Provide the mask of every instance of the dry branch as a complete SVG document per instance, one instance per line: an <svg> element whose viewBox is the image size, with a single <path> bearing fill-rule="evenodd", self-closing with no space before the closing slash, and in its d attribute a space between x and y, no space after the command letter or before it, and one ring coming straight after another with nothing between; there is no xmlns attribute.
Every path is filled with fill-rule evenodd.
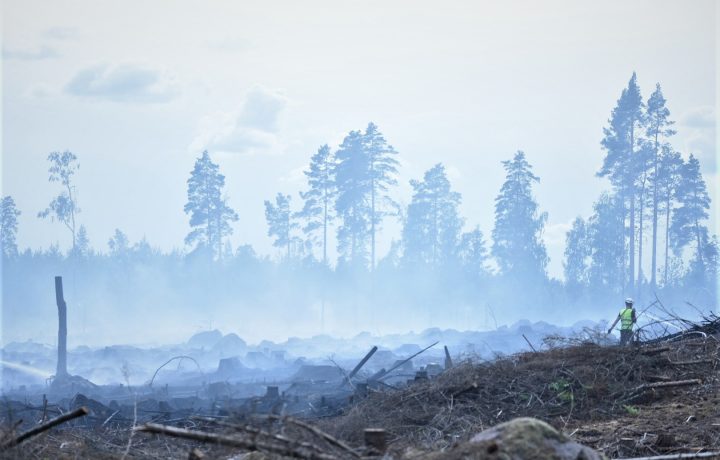
<svg viewBox="0 0 720 460"><path fill-rule="evenodd" d="M320 452L307 451L304 449L287 445L275 445L259 441L255 439L247 439L234 436L230 436L196 430L191 430L170 426L151 423L146 424L135 428L135 431L167 435L169 436L233 447L245 449L252 451L263 451L295 458L299 458L313 460L337 460L336 456Z"/></svg>
<svg viewBox="0 0 720 460"><path fill-rule="evenodd" d="M633 393L644 391L648 389L682 386L698 385L702 383L700 379L691 379L689 380L684 380L664 382L659 382L640 385L633 390Z"/></svg>
<svg viewBox="0 0 720 460"><path fill-rule="evenodd" d="M716 459L720 458L720 451L716 451L714 452L684 453L676 454L672 454L652 456L642 457L624 458L619 460L673 460L696 459Z"/></svg>
<svg viewBox="0 0 720 460"><path fill-rule="evenodd" d="M31 437L46 431L56 426L79 417L87 415L90 412L85 407L81 407L73 411L62 415L61 415L22 433L4 444L0 448L1 451L17 445Z"/></svg>
<svg viewBox="0 0 720 460"><path fill-rule="evenodd" d="M271 414L269 414L268 418L287 422L293 424L310 432L331 444L341 449L354 457L361 457L353 449L343 442L323 431L311 425L291 417L283 417Z"/></svg>

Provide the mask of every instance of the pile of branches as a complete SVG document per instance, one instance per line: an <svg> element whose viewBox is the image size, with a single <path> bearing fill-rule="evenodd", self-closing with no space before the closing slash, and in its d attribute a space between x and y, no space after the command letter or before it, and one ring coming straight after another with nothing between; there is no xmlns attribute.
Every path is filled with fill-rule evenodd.
<svg viewBox="0 0 720 460"><path fill-rule="evenodd" d="M676 341L692 337L700 337L717 336L720 332L720 317L714 312L704 312L690 303L686 304L697 312L699 319L693 320L686 319L664 305L657 299L642 310L639 315L640 319L644 316L646 320L636 332L638 340L647 344Z"/></svg>
<svg viewBox="0 0 720 460"><path fill-rule="evenodd" d="M592 334L566 341L563 345L541 352L524 353L485 363L464 362L433 380L413 385L401 391L373 393L363 402L349 410L344 416L321 423L321 427L338 437L359 444L362 429L366 427L382 427L388 431L395 448L419 447L431 450L443 449L496 424L521 416L541 418L562 430L581 424L627 416L636 406L671 397L678 392L684 397L691 394L714 394L718 388L719 342L712 334L687 335L671 345L659 343L636 344L632 347L602 346L592 341Z"/></svg>

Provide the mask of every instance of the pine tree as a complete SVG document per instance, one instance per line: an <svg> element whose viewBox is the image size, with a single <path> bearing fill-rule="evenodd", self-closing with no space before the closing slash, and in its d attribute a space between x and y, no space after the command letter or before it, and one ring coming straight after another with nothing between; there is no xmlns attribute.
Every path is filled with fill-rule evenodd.
<svg viewBox="0 0 720 460"><path fill-rule="evenodd" d="M230 223L238 220L238 214L228 206L226 197L222 195L225 182L225 178L219 171L219 166L212 161L207 151L204 151L201 157L197 159L188 179L188 201L184 208L185 213L190 215L190 225L192 229L185 239L187 245L196 244L196 248L206 250L218 259L222 256L223 238L233 233Z"/></svg>
<svg viewBox="0 0 720 460"><path fill-rule="evenodd" d="M658 200L664 206L658 211L665 215L665 229L664 268L663 285L668 286L668 280L670 261L670 238L671 240L670 227L671 215L673 211L673 204L677 188L680 182L681 171L684 163L680 154L672 149L669 144L662 145L662 152L659 160L658 173L655 182L658 192Z"/></svg>
<svg viewBox="0 0 720 460"><path fill-rule="evenodd" d="M489 274L489 270L487 264L489 257L483 233L477 225L472 231L464 233L461 236L458 251L458 256L461 264L465 271L471 275L474 279L483 278Z"/></svg>
<svg viewBox="0 0 720 460"><path fill-rule="evenodd" d="M337 237L339 257L339 262L343 264L349 264L357 268L367 266L367 244L370 237L370 220L371 210L368 198L371 191L370 166L364 145L364 137L360 131L351 131L344 139L336 153L335 180L337 194L335 202L335 211L341 222L337 229Z"/></svg>
<svg viewBox="0 0 720 460"><path fill-rule="evenodd" d="M293 236L291 231L299 226L294 220L290 208L291 196L278 193L276 197L275 204L267 200L264 202L265 206L265 214L268 227L268 236L275 238L273 246L285 249L287 261L291 259L291 245L297 240Z"/></svg>
<svg viewBox="0 0 720 460"><path fill-rule="evenodd" d="M638 130L642 127L643 119L643 102L635 73L633 73L627 88L623 89L621 96L611 114L608 127L603 129L604 137L601 143L607 154L603 161L603 165L597 175L601 177L608 177L615 188L623 206L623 226L628 219L629 213L629 252L623 259L623 267L627 267L627 272L625 276L629 289L633 290L635 271L636 214L635 210L636 204L638 171L636 159L636 148L638 144Z"/></svg>
<svg viewBox="0 0 720 460"><path fill-rule="evenodd" d="M425 173L422 181L410 181L414 191L412 199L407 211L407 218L403 230L404 256L407 263L422 263L434 267L441 266L454 258L463 222L459 216L458 209L461 199L461 195L451 190L451 186L442 164L437 164Z"/></svg>
<svg viewBox="0 0 720 460"><path fill-rule="evenodd" d="M0 207L0 243L2 250L2 254L9 259L18 255L18 250L16 240L18 225L17 218L22 214L16 207L14 199L9 195L3 197Z"/></svg>
<svg viewBox="0 0 720 460"><path fill-rule="evenodd" d="M587 285L588 279L588 268L591 251L587 225L585 221L581 217L577 217L573 222L571 229L566 233L566 247L564 253L565 259L563 263L565 282L568 289L576 294L580 292L583 287Z"/></svg>
<svg viewBox="0 0 720 460"><path fill-rule="evenodd" d="M48 169L49 175L48 182L60 182L63 188L60 194L54 198L46 209L38 213L38 218L47 218L56 219L65 226L71 232L72 240L72 248L74 251L76 244L76 214L81 211L77 205L75 195L75 188L72 181L72 177L76 174L79 169L76 155L69 151L57 152L58 151L49 153L48 160L52 166Z"/></svg>
<svg viewBox="0 0 720 460"><path fill-rule="evenodd" d="M708 218L708 210L710 206L710 201L705 182L700 171L700 162L691 154L687 162L681 167L680 182L676 191L676 197L681 206L675 212L671 227L674 248L679 254L690 241L695 241L695 257L702 266L703 244L703 234L707 232L707 228L701 223Z"/></svg>
<svg viewBox="0 0 720 460"><path fill-rule="evenodd" d="M622 200L607 193L603 193L594 206L594 213L589 220L587 226L587 236L590 250L589 285L598 292L608 292L619 293L623 291L625 279L623 257L625 251L625 243L624 220L625 208Z"/></svg>
<svg viewBox="0 0 720 460"><path fill-rule="evenodd" d="M86 228L84 225L80 225L77 235L77 239L75 248L71 251L71 255L77 258L81 259L86 258L91 254L91 250L90 243Z"/></svg>
<svg viewBox="0 0 720 460"><path fill-rule="evenodd" d="M310 241L318 241L317 233L321 231L322 259L324 265L328 264L327 257L328 227L333 218L332 207L336 192L334 178L334 160L328 145L322 145L311 159L309 170L304 171L308 184L308 191L299 193L304 202L303 210L298 213L298 217L304 220L305 225L302 229Z"/></svg>
<svg viewBox="0 0 720 460"><path fill-rule="evenodd" d="M392 199L389 193L389 187L397 185L397 170L399 163L394 157L397 153L392 146L388 144L376 125L371 122L367 127L363 137L365 152L368 158L370 185L370 227L371 249L370 268L374 271L376 256L376 233L384 217L388 214L387 209L393 209L397 207L397 203Z"/></svg>
<svg viewBox="0 0 720 460"><path fill-rule="evenodd" d="M648 188L651 171L653 153L651 144L642 138L635 160L639 181L636 188L638 195L638 203L639 207L637 215L638 225L638 252L637 285L638 297L642 297L642 288L645 283L645 279L643 271L644 225L644 219L647 211L645 206L648 198Z"/></svg>
<svg viewBox="0 0 720 460"><path fill-rule="evenodd" d="M129 241L126 235L119 229L115 229L113 236L108 240L108 246L110 250L110 255L115 258L121 258L126 256L129 250Z"/></svg>
<svg viewBox="0 0 720 460"><path fill-rule="evenodd" d="M512 160L501 162L506 172L506 179L495 201L495 224L492 234L493 243L492 252L503 275L511 275L517 279L545 279L548 260L544 243L541 237L547 217L546 213L538 214L538 206L532 195L532 182L539 182L539 178L533 174L523 152L519 150Z"/></svg>
<svg viewBox="0 0 720 460"><path fill-rule="evenodd" d="M666 106L666 100L662 93L661 86L657 82L656 89L647 100L647 122L646 135L652 144L652 239L651 274L650 284L654 288L657 284L656 276L657 272L657 256L658 222L661 195L660 194L660 178L661 150L668 145L665 140L677 132L671 128L675 121L669 120L670 112Z"/></svg>

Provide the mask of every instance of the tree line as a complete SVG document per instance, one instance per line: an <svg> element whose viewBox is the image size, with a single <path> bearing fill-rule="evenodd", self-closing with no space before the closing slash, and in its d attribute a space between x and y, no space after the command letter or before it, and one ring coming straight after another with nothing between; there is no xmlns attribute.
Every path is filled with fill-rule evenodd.
<svg viewBox="0 0 720 460"><path fill-rule="evenodd" d="M498 299L520 287L546 302L571 304L619 295L647 297L653 293L702 289L708 302L717 305L718 239L707 226L710 200L698 160L692 153L685 156L670 144L676 132L659 83L645 101L634 73L611 112L600 143L605 155L597 177L607 178L611 187L595 201L592 216L576 218L566 236L563 283L547 277L548 254L542 237L547 218L534 197L533 186L540 181L522 150L501 163L506 177L495 199L495 217L489 243L478 226L465 230L467 220L458 212L463 196L453 188L443 163L438 163L410 183L413 195L407 206L401 206L394 197L399 178L400 156L373 122L363 130L351 130L335 149L323 144L311 157L304 173L307 184L296 196L280 193L264 202L268 236L282 255L276 266L318 270L325 285L335 276L363 278L377 275L432 278L440 303L445 290L461 291L467 304L494 295ZM228 203L224 175L206 150L197 159L187 181L187 201L184 210L190 220L185 252L168 255L173 261L202 261L215 267L231 266L234 260L261 260L248 245L233 249L228 240L239 217ZM46 256L71 261L107 258L128 261L164 257L145 240L133 245L119 228L109 239L107 256L91 249L85 225L79 225L74 179L80 168L76 155L68 151L49 154L48 180L59 185L58 193L37 217L61 223L72 236L72 246L65 257L56 245L46 251ZM7 268L18 259L40 257L29 249L19 253L16 242L19 211L10 195L2 199L0 240ZM399 221L402 230L386 255L378 257L376 247L377 236L389 218ZM334 239L337 261L328 258Z"/></svg>

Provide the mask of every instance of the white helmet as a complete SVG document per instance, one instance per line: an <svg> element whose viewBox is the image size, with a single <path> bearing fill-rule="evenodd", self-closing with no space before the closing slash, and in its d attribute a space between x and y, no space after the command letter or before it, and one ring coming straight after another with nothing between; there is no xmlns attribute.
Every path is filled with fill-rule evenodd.
<svg viewBox="0 0 720 460"><path fill-rule="evenodd" d="M628 305L633 305L633 299L629 297L625 299L625 304Z"/></svg>

